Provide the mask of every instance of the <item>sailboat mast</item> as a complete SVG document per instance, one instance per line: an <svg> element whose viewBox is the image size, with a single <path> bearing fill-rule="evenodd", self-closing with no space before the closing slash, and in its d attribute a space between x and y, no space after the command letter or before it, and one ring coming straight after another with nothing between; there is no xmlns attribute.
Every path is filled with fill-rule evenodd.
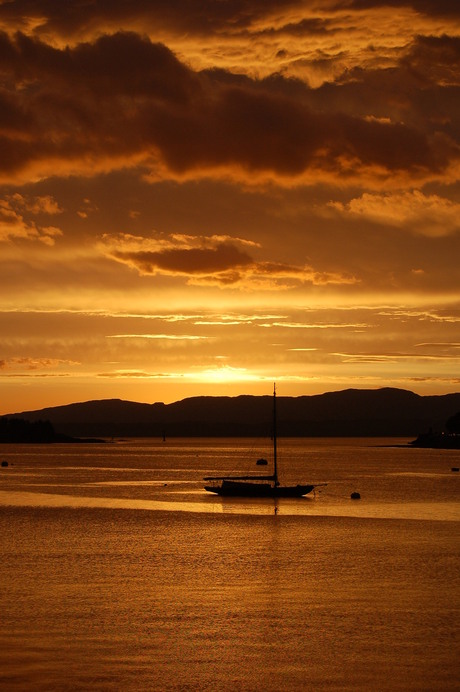
<svg viewBox="0 0 460 692"><path fill-rule="evenodd" d="M275 485L278 485L279 481L278 482L277 463L277 431L276 408L276 385L274 382L273 399L273 448L274 470L274 475L273 473Z"/></svg>

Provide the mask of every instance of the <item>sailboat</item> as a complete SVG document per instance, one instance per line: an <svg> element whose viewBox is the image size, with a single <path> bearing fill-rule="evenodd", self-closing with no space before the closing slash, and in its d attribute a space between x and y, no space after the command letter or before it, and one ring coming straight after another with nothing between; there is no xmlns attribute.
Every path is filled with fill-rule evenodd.
<svg viewBox="0 0 460 692"><path fill-rule="evenodd" d="M269 475L221 476L210 476L203 479L208 482L204 487L205 490L223 496L246 497L301 497L306 495L312 491L316 486L312 484L281 485L278 476L277 449L276 414L276 385L274 385L273 396L273 473Z"/></svg>

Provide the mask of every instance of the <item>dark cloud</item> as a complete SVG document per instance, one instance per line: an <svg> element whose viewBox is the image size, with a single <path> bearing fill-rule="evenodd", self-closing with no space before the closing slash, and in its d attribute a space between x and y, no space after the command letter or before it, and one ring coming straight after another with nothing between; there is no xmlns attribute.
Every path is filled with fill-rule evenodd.
<svg viewBox="0 0 460 692"><path fill-rule="evenodd" d="M320 88L311 91L307 98L314 109L345 113L356 120L385 120L396 128L403 122L408 136L407 149L413 148L411 141L415 143L417 136L425 136L425 142L419 142L423 150L428 142L433 160L437 160L442 167L441 158L445 155L443 138L447 137L450 141L447 145L453 155L458 145L460 125L460 41L457 37L418 37L401 53L397 66L380 69L366 69L358 67L346 72L337 81L323 84Z"/></svg>
<svg viewBox="0 0 460 692"><path fill-rule="evenodd" d="M0 95L4 108L0 110L0 125L4 135L1 166L4 172L12 172L51 159L47 172L70 161L70 169L79 160L89 156L115 158L121 155L136 155L143 149L144 141L137 119L144 109L143 98L153 108L165 101L169 108L183 107L194 82L194 94L200 89L193 73L181 64L168 49L132 34L119 34L99 39L96 44L82 44L73 49L60 50L19 33L13 41L3 34L0 41L0 68L6 87ZM156 145L154 140L144 144Z"/></svg>
<svg viewBox="0 0 460 692"><path fill-rule="evenodd" d="M389 7L394 7L398 9L405 7L413 8L416 12L430 16L447 17L460 17L460 7L457 0L406 0L402 2L399 0L385 0L384 6ZM357 10L381 8L382 4L381 0L332 0L329 7L336 9L344 9Z"/></svg>
<svg viewBox="0 0 460 692"><path fill-rule="evenodd" d="M144 250L141 245L149 245L152 240L120 236L116 238L105 237L101 248L106 256L132 268L142 275L185 276L189 284L224 286L234 286L248 290L264 288L270 290L281 290L301 284L322 285L332 284L353 285L360 281L349 273L325 271L318 271L307 265L265 261L257 261L236 246L245 242L237 239L233 242L207 238L173 237L152 242L160 243L161 250ZM121 244L123 249L115 249L113 244ZM138 247L129 248L133 244ZM202 247L193 246L197 244Z"/></svg>
<svg viewBox="0 0 460 692"><path fill-rule="evenodd" d="M321 3L303 0L233 0L229 3L218 0L203 0L198 3L191 0L138 0L134 3L129 0L94 0L90 2L63 2L59 0L12 0L0 4L0 21L17 29L32 32L39 36L56 35L67 39L99 34L103 31L114 31L124 28L159 32L164 31L179 35L189 34L208 36L211 32L228 33L242 32L261 23L275 12L289 17L289 10L301 9L304 13L312 12L312 17L286 24L283 29L289 31L320 32L324 30L321 20L317 18L318 7L324 11L352 11L367 9L382 9L381 0L325 0ZM408 7L423 15L454 18L460 16L458 0L406 0L403 4L398 0L386 0L385 6L397 9Z"/></svg>
<svg viewBox="0 0 460 692"><path fill-rule="evenodd" d="M112 35L102 36L94 43L81 43L73 48L59 49L18 32L12 40L5 34L0 34L0 66L4 73L19 81L21 87L28 86L30 91L46 91L45 80L53 90L58 86L72 93L73 99L77 95L82 97L88 92L94 91L101 96L149 96L174 102L187 100L187 94L197 89L197 81L190 70L179 62L168 48L131 32L121 32Z"/></svg>
<svg viewBox="0 0 460 692"><path fill-rule="evenodd" d="M163 273L192 275L199 274L218 273L245 266L253 262L250 256L230 244L222 244L214 248L168 249L158 252L141 251L135 252L117 252L113 254L114 258L136 267L141 273L154 274L158 271Z"/></svg>
<svg viewBox="0 0 460 692"><path fill-rule="evenodd" d="M443 35L438 37L430 36L418 36L411 45L406 56L402 59L401 64L413 73L420 84L430 85L435 84L460 86L460 37Z"/></svg>
<svg viewBox="0 0 460 692"><path fill-rule="evenodd" d="M72 2L64 3L59 0L13 0L0 6L0 18L23 29L27 27L27 18L40 18L39 26L35 30L37 34L55 33L64 37L70 37L92 32L97 33L102 29L128 27L153 27L157 30L167 30L177 33L192 32L198 35L221 30L228 26L232 31L244 29L255 21L273 12L297 6L299 0L232 0L232 2L222 2L218 0L203 0L198 3L191 0L138 0L134 3L129 0L94 0L89 3Z"/></svg>
<svg viewBox="0 0 460 692"><path fill-rule="evenodd" d="M23 172L41 176L78 172L87 173L110 167L163 164L174 174L221 168L299 178L310 171L357 176L362 166L367 174L376 167L381 175L408 173L422 178L441 174L460 153L451 128L443 132L438 120L435 128L423 127L422 118L411 117L411 107L400 81L381 74L355 73L353 79L322 90L312 90L295 80L277 76L262 81L218 71L196 73L179 61L168 48L132 33L120 33L61 50L19 33L14 40L2 34L0 42L0 66L6 86L0 96L6 107L0 116L4 139L0 166L4 176ZM410 117L382 122L367 116L388 114L383 101L404 98ZM357 118L347 104L356 104L362 96L369 107ZM386 83L388 89L376 91L369 87ZM375 112L374 100L381 105Z"/></svg>

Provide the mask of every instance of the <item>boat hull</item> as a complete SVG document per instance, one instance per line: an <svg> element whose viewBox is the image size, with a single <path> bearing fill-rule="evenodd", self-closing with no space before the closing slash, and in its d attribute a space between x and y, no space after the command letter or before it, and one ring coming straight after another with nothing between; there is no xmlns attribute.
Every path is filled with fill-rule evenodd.
<svg viewBox="0 0 460 692"><path fill-rule="evenodd" d="M222 496L241 497L301 497L310 493L315 487L314 485L276 486L269 483L260 483L242 482L227 480L223 480L220 484L205 486L205 490Z"/></svg>

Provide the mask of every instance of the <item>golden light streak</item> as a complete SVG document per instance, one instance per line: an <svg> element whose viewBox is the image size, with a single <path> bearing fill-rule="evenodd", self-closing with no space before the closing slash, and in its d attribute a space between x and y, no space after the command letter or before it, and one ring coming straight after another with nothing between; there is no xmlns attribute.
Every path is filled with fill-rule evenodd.
<svg viewBox="0 0 460 692"><path fill-rule="evenodd" d="M208 339L206 336L188 335L160 334L114 334L112 335L107 335L106 338L113 339L142 339L182 341L196 341Z"/></svg>

